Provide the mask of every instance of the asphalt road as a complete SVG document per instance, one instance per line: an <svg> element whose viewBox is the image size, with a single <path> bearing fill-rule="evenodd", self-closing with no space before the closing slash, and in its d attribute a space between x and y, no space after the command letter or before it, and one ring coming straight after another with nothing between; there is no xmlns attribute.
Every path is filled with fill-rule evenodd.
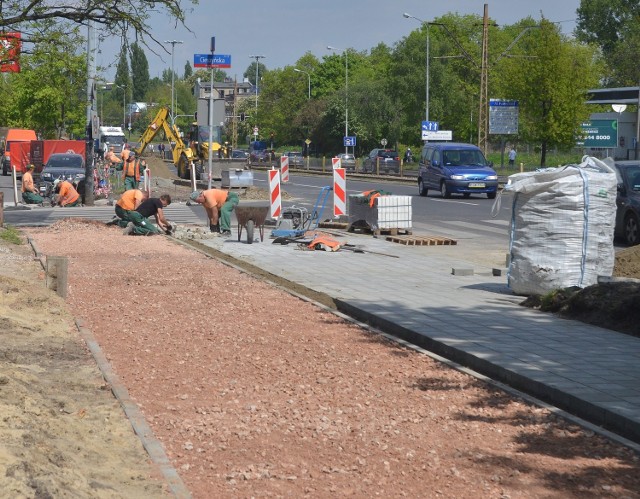
<svg viewBox="0 0 640 499"><path fill-rule="evenodd" d="M485 250L505 254L508 250L508 227L511 213L510 209L511 201L510 197L505 197L495 217L491 216L494 202L481 195L466 198L453 196L450 200L441 198L437 192L425 197L419 196L416 183L411 181L396 182L385 178L361 178L347 176L347 196L361 193L365 191L378 189L397 195L412 196L412 228L414 234L418 234L449 237L476 247L479 251ZM321 187L332 184L332 178L328 173L324 175L311 175L292 173L288 183L282 185L282 189L290 195L283 203L283 207L294 205L303 206L311 211L318 198ZM11 177L0 176L0 191L4 193L5 205L12 205L14 199ZM266 171L254 170L254 185L268 190L267 175ZM30 212L23 210L13 223L25 223L25 218L38 217L37 209ZM322 215L323 220L332 217L333 203L331 196ZM4 216L7 223L12 223L13 218L8 209ZM91 216L87 213L82 216Z"/></svg>

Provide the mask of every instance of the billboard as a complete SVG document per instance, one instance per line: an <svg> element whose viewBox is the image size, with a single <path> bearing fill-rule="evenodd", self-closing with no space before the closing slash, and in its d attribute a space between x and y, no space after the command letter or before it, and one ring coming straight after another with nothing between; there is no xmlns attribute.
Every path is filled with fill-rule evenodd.
<svg viewBox="0 0 640 499"><path fill-rule="evenodd" d="M10 32L8 33L0 34L0 72L20 72L20 68L19 57L21 49L21 34L18 32Z"/></svg>

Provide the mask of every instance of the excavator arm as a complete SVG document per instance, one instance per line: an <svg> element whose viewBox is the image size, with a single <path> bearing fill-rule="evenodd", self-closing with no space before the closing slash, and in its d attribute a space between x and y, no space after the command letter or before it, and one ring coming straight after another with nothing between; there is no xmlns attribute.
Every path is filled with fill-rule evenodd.
<svg viewBox="0 0 640 499"><path fill-rule="evenodd" d="M139 142L139 146L135 149L136 155L141 155L147 146L154 138L159 131L163 130L167 139L175 144L172 151L173 161L178 170L178 175L182 178L188 178L191 164L194 160L194 154L191 148L187 147L183 141L178 130L175 126L171 127L168 120L169 114L169 107L163 106L158 112L156 116L141 136Z"/></svg>

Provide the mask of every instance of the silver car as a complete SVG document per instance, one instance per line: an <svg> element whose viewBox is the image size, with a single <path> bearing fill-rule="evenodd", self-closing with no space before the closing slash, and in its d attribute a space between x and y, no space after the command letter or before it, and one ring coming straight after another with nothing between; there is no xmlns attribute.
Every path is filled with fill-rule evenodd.
<svg viewBox="0 0 640 499"><path fill-rule="evenodd" d="M349 153L341 153L337 156L341 161L341 167L345 169L348 172L356 172L356 159L354 155Z"/></svg>
<svg viewBox="0 0 640 499"><path fill-rule="evenodd" d="M57 179L62 179L77 183L85 178L85 163L82 155L74 153L53 153L48 159L41 173L39 187L40 193L45 196L49 196L52 190L53 182Z"/></svg>

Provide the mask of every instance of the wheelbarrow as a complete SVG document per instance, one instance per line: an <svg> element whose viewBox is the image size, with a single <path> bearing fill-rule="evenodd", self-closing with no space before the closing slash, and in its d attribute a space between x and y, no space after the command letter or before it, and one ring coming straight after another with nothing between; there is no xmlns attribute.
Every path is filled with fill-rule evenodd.
<svg viewBox="0 0 640 499"><path fill-rule="evenodd" d="M247 243L252 244L254 240L254 231L257 226L260 237L260 241L264 241L264 227L265 221L270 210L270 204L263 202L256 203L248 202L243 202L235 207L235 213L238 223L238 241L242 240L241 239L243 228L246 228L247 238Z"/></svg>

